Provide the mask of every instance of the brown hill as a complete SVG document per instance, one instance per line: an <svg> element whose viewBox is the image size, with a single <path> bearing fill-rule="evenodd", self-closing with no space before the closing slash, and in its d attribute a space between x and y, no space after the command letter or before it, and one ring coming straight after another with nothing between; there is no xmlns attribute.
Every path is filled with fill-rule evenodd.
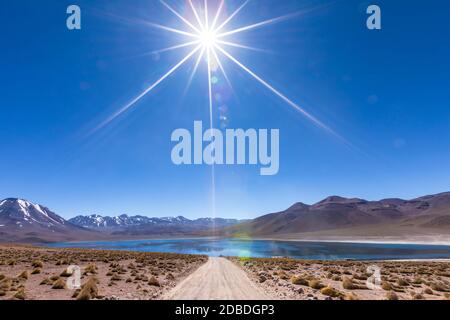
<svg viewBox="0 0 450 320"><path fill-rule="evenodd" d="M357 236L362 237L371 236L437 235L450 235L450 192L410 200L394 199L386 199L378 201L368 201L361 199L351 199L335 196L327 198L313 205L298 203L284 211L263 216L249 222L225 229L221 234L228 236L242 235L254 237L272 237L327 236Z"/></svg>

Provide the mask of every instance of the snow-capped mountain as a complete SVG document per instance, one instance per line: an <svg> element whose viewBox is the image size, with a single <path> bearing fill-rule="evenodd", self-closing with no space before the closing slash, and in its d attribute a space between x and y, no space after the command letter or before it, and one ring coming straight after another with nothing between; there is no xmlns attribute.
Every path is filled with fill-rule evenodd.
<svg viewBox="0 0 450 320"><path fill-rule="evenodd" d="M66 223L64 219L51 211L47 208L40 205L34 204L25 200L12 198L9 198L4 200L0 201L0 222L4 225L14 223L21 228L28 225L37 224L47 228L58 227L64 227Z"/></svg>
<svg viewBox="0 0 450 320"><path fill-rule="evenodd" d="M218 228L232 226L241 221L231 219L204 219L190 220L181 216L175 217L155 218L137 215L133 216L123 215L112 217L96 215L86 216L78 216L69 220L64 219L44 206L25 200L16 198L9 198L0 201L0 242L12 242L35 243L59 241L85 240L126 239L138 237L165 236L179 236L199 234L209 231L214 227Z"/></svg>
<svg viewBox="0 0 450 320"><path fill-rule="evenodd" d="M136 227L153 227L162 226L169 227L167 226L193 228L207 228L214 225L222 227L229 226L239 223L241 221L235 219L207 218L192 220L186 218L182 216L157 218L137 215L135 216L129 216L125 214L119 216L113 217L97 215L83 216L81 215L68 220L72 223L81 227L98 230L111 229L120 229Z"/></svg>
<svg viewBox="0 0 450 320"><path fill-rule="evenodd" d="M55 240L69 240L92 236L92 231L81 228L67 221L44 206L30 202L26 200L15 198L9 198L0 201L0 240L10 242L20 241L24 242L37 242Z"/></svg>

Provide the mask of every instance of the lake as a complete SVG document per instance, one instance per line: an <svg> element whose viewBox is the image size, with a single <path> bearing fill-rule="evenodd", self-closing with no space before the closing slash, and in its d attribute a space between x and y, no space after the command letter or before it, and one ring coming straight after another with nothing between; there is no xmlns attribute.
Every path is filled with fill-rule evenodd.
<svg viewBox="0 0 450 320"><path fill-rule="evenodd" d="M122 250L146 252L160 252L190 254L199 254L213 256L231 256L264 258L277 257L288 257L300 259L339 260L345 259L364 260L418 259L450 259L450 246L438 245L391 244L353 243L283 241L261 240L214 239L171 239L167 240L149 240L84 242L58 243L50 244L51 247L64 248L77 248L111 250Z"/></svg>

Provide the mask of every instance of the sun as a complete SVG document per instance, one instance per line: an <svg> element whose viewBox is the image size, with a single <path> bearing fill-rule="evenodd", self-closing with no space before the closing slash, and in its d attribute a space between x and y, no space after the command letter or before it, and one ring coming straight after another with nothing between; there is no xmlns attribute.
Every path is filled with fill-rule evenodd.
<svg viewBox="0 0 450 320"><path fill-rule="evenodd" d="M275 95L283 102L301 114L315 125L327 132L348 146L354 146L310 113L286 96L248 66L241 62L227 50L231 47L247 50L260 51L260 50L237 42L233 39L234 35L260 28L296 17L311 10L300 11L230 30L231 23L251 0L246 0L233 12L227 16L223 12L225 0L196 0L188 0L184 1L195 17L195 21L191 21L181 14L164 0L159 0L161 4L174 14L184 25L185 29L179 29L151 22L144 22L147 26L171 33L184 36L187 41L153 52L158 54L183 48L194 47L191 51L156 81L127 104L109 117L93 130L91 134L103 128L133 107L144 97L168 78L195 56L197 56L192 72L187 84L188 89L197 71L200 63L206 60L207 68L207 76L209 104L210 125L213 129L213 115L214 111L213 94L214 72L221 72L226 81L232 90L232 85L227 75L222 59L228 60L244 71L252 78ZM215 217L215 169L212 165L212 216ZM217 10L212 17L207 5L212 3L217 4Z"/></svg>
<svg viewBox="0 0 450 320"><path fill-rule="evenodd" d="M202 61L206 61L207 67L207 74L211 128L213 124L213 95L212 88L213 84L212 65L218 67L213 69L220 71L231 89L232 85L227 75L222 59L225 58L247 73L251 77L270 91L283 102L301 114L314 124L337 138L346 145L351 146L349 142L310 113L282 93L261 76L240 61L228 51L228 47L257 51L261 50L237 42L233 39L234 35L250 31L297 17L312 10L299 11L234 29L229 30L231 23L248 4L252 0L245 0L237 9L227 16L224 11L225 0L186 0L186 8L192 11L194 18L192 22L164 0L159 0L162 5L176 16L184 25L185 29L179 29L151 22L146 22L147 26L160 29L166 32L184 36L187 41L153 52L158 54L188 47L194 47L191 51L160 78L127 104L108 118L93 130L94 132L106 126L134 106L145 96L169 77L197 54L197 58L187 86L189 87ZM207 6L213 2L217 8L213 15Z"/></svg>
<svg viewBox="0 0 450 320"><path fill-rule="evenodd" d="M216 32L215 32L212 30L203 30L199 35L200 43L204 49L210 49L215 47L218 43L218 38Z"/></svg>

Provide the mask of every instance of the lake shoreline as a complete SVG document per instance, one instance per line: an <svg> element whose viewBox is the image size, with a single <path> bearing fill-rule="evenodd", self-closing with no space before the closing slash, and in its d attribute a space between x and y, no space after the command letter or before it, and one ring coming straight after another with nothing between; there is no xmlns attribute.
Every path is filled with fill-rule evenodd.
<svg viewBox="0 0 450 320"><path fill-rule="evenodd" d="M442 237L435 237L431 240L424 240L424 237L413 237L412 241L397 237L372 237L368 238L356 237L330 237L324 238L322 237L312 238L275 237L261 237L249 238L227 237L219 237L183 236L179 237L165 237L131 238L133 239L126 238L122 239L118 238L95 240L71 241L36 243L30 245L37 245L41 246L50 245L57 243L87 243L92 242L103 243L116 242L120 241L124 242L141 241L160 241L183 240L223 240L254 241L272 241L281 242L332 243L368 244L405 245L421 245L450 246L450 238L443 240L439 239ZM425 237L428 239L433 237ZM387 238L391 240L386 240Z"/></svg>
<svg viewBox="0 0 450 320"><path fill-rule="evenodd" d="M403 243L377 243L369 242L319 241L287 239L248 239L226 238L202 238L155 239L116 241L68 242L44 244L40 246L56 248L76 248L100 250L112 250L142 252L158 252L184 254L205 255L212 257L227 256L261 258L277 258L282 257L303 260L329 260L337 261L341 260L362 261L407 260L435 260L450 259L450 245Z"/></svg>

